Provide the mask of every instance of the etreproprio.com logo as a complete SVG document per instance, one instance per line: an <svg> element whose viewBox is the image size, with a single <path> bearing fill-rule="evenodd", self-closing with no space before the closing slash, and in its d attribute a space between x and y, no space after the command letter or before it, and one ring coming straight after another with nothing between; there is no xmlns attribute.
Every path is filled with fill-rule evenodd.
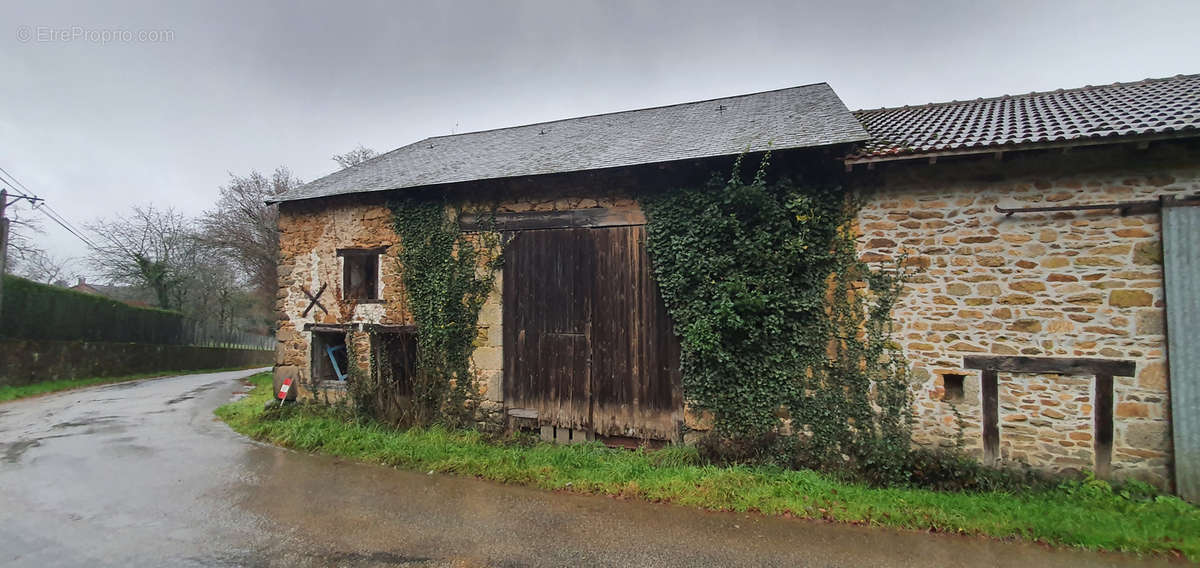
<svg viewBox="0 0 1200 568"><path fill-rule="evenodd" d="M16 30L16 39L21 42L52 43L80 42L93 43L146 43L169 42L174 40L174 29L143 29L133 30L117 28L91 28L83 26L75 26L63 27L19 25Z"/></svg>

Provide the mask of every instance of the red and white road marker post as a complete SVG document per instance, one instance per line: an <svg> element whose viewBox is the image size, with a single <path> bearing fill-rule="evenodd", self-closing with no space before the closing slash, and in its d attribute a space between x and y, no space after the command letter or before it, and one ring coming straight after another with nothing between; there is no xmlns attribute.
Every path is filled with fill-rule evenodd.
<svg viewBox="0 0 1200 568"><path fill-rule="evenodd" d="M282 406L286 398L288 392L293 381L293 378L285 378L281 386L278 396L280 400L280 406Z"/></svg>

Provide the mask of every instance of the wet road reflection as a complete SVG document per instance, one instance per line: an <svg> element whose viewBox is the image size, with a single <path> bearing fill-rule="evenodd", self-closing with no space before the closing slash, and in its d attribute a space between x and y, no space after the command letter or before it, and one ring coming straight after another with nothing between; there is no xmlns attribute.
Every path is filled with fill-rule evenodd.
<svg viewBox="0 0 1200 568"><path fill-rule="evenodd" d="M214 418L211 411L244 388L239 379L252 373L244 371L124 383L0 405L0 565L44 568L58 566L869 566L1128 566L1144 564L1127 556L1049 550L1038 546L735 514L710 513L677 507L547 492L470 479L397 470L288 451L243 439Z"/></svg>

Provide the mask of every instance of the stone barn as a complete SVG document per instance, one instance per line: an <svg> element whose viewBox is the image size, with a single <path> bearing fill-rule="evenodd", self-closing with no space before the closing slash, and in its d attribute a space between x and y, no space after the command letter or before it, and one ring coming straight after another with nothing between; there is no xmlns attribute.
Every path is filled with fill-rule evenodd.
<svg viewBox="0 0 1200 568"><path fill-rule="evenodd" d="M410 362L412 325L396 258L399 243L387 202L410 191L438 195L458 215L465 231L479 229L484 212L505 241L505 261L483 310L471 366L493 419L530 421L561 441L677 440L707 424L685 411L679 376L679 345L651 274L638 196L702 181L743 153L773 152L775 163L832 172L866 198L857 223L864 260L886 260L902 254L921 270L908 285L896 314L897 335L912 366L918 443L952 445L962 424L967 450L992 463L1021 463L1048 471L1091 470L1200 492L1200 378L1198 279L1200 160L1200 75L1179 77L980 100L850 112L826 83L756 94L425 139L309 183L278 198L281 259L276 380L300 379L302 396L337 390L373 350L398 350Z"/></svg>

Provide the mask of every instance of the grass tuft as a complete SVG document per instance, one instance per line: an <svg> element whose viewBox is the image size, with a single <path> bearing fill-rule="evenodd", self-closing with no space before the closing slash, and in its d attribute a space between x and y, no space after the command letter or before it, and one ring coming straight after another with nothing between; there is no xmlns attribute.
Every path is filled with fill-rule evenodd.
<svg viewBox="0 0 1200 568"><path fill-rule="evenodd" d="M233 367L205 370L174 371L136 374L110 377L99 377L68 379L42 382L18 386L0 386L0 402L4 402L39 395L91 386L154 378L169 377L193 374L213 373L240 370L247 367Z"/></svg>
<svg viewBox="0 0 1200 568"><path fill-rule="evenodd" d="M271 374L263 373L250 378L256 388L246 398L218 408L216 414L242 434L287 447L409 469L474 476L506 483L676 504L718 511L755 511L766 514L1043 542L1059 546L1181 556L1200 560L1200 509L1171 496L1156 495L1135 484L1117 491L1104 481L1071 482L1052 489L1017 493L999 492L956 493L907 488L875 488L837 481L813 471L753 466L722 466L704 465L693 447L673 447L657 451L613 450L598 444L560 446L522 441L504 444L491 442L476 431L453 431L438 427L396 430L355 419L340 409L310 405L264 410L265 402L272 399Z"/></svg>

